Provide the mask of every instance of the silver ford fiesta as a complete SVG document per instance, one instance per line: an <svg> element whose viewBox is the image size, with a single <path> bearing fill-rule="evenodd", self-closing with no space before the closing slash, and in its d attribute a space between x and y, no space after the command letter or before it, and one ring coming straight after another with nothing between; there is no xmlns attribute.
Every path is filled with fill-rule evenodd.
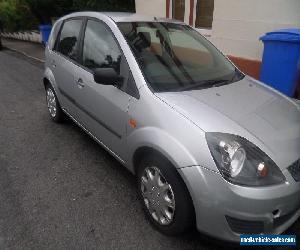
<svg viewBox="0 0 300 250"><path fill-rule="evenodd" d="M137 177L138 191L146 216L160 232L171 235L180 234L195 226L201 232L230 241L239 241L240 234L281 234L296 221L300 214L300 106L284 95L242 73L219 51L207 40L191 27L179 21L122 13L80 12L63 17L55 23L47 46L44 80L48 110L53 121L60 122L67 116L71 119L108 151Z"/></svg>

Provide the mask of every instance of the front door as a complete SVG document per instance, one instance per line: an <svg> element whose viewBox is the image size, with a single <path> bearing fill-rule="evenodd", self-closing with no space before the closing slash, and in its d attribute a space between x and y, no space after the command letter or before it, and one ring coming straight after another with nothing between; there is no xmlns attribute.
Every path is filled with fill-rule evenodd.
<svg viewBox="0 0 300 250"><path fill-rule="evenodd" d="M95 82L93 76L93 71L97 68L107 67L112 68L124 78L125 83L129 76L129 68L124 56L109 28L103 22L92 19L87 21L86 28L83 37L82 54L81 63L83 67L76 72L77 80L80 84L78 86L78 107L80 111L80 120L83 125L97 137L100 141L121 158L124 153L126 129L126 122L128 119L128 104L131 97L120 88L112 85L103 85Z"/></svg>

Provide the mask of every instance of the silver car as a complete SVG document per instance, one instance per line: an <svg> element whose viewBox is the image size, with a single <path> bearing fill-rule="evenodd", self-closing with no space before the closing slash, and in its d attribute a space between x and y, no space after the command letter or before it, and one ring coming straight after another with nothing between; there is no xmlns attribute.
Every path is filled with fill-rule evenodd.
<svg viewBox="0 0 300 250"><path fill-rule="evenodd" d="M239 241L240 234L281 234L296 221L300 214L300 108L295 102L273 89L239 71L227 58L193 28L179 21L126 13L110 13L82 12L63 17L55 23L46 50L44 82L47 103L51 119L60 123L67 115L137 177L138 191L146 216L160 232L171 235L181 234L195 225L200 232L231 241Z"/></svg>

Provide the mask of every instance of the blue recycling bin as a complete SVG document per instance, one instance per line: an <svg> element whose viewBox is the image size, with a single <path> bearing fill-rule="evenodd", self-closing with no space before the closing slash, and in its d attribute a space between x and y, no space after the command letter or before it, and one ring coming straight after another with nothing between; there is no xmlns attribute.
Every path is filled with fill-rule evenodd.
<svg viewBox="0 0 300 250"><path fill-rule="evenodd" d="M48 41L51 31L52 27L51 25L40 25L39 28L41 33L42 39L42 43L45 45Z"/></svg>
<svg viewBox="0 0 300 250"><path fill-rule="evenodd" d="M263 82L273 87L288 96L294 96L297 85L300 79L300 29L282 29L276 31L270 32L260 38L264 44L264 49L263 56L260 79Z"/></svg>

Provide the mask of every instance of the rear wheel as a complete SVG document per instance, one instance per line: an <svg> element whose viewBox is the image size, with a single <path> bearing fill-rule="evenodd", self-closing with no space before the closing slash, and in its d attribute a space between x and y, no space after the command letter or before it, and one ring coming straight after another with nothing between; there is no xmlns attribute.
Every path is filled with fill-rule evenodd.
<svg viewBox="0 0 300 250"><path fill-rule="evenodd" d="M61 108L57 98L55 92L53 88L50 84L47 84L46 89L45 87L46 93L46 101L47 105L51 120L58 123L62 122L64 120L65 116Z"/></svg>
<svg viewBox="0 0 300 250"><path fill-rule="evenodd" d="M188 191L183 181L174 166L164 158L157 155L153 155L145 158L141 161L138 171L137 179L139 195L142 203L145 214L153 226L163 233L170 235L177 235L185 232L194 224L194 208Z"/></svg>

